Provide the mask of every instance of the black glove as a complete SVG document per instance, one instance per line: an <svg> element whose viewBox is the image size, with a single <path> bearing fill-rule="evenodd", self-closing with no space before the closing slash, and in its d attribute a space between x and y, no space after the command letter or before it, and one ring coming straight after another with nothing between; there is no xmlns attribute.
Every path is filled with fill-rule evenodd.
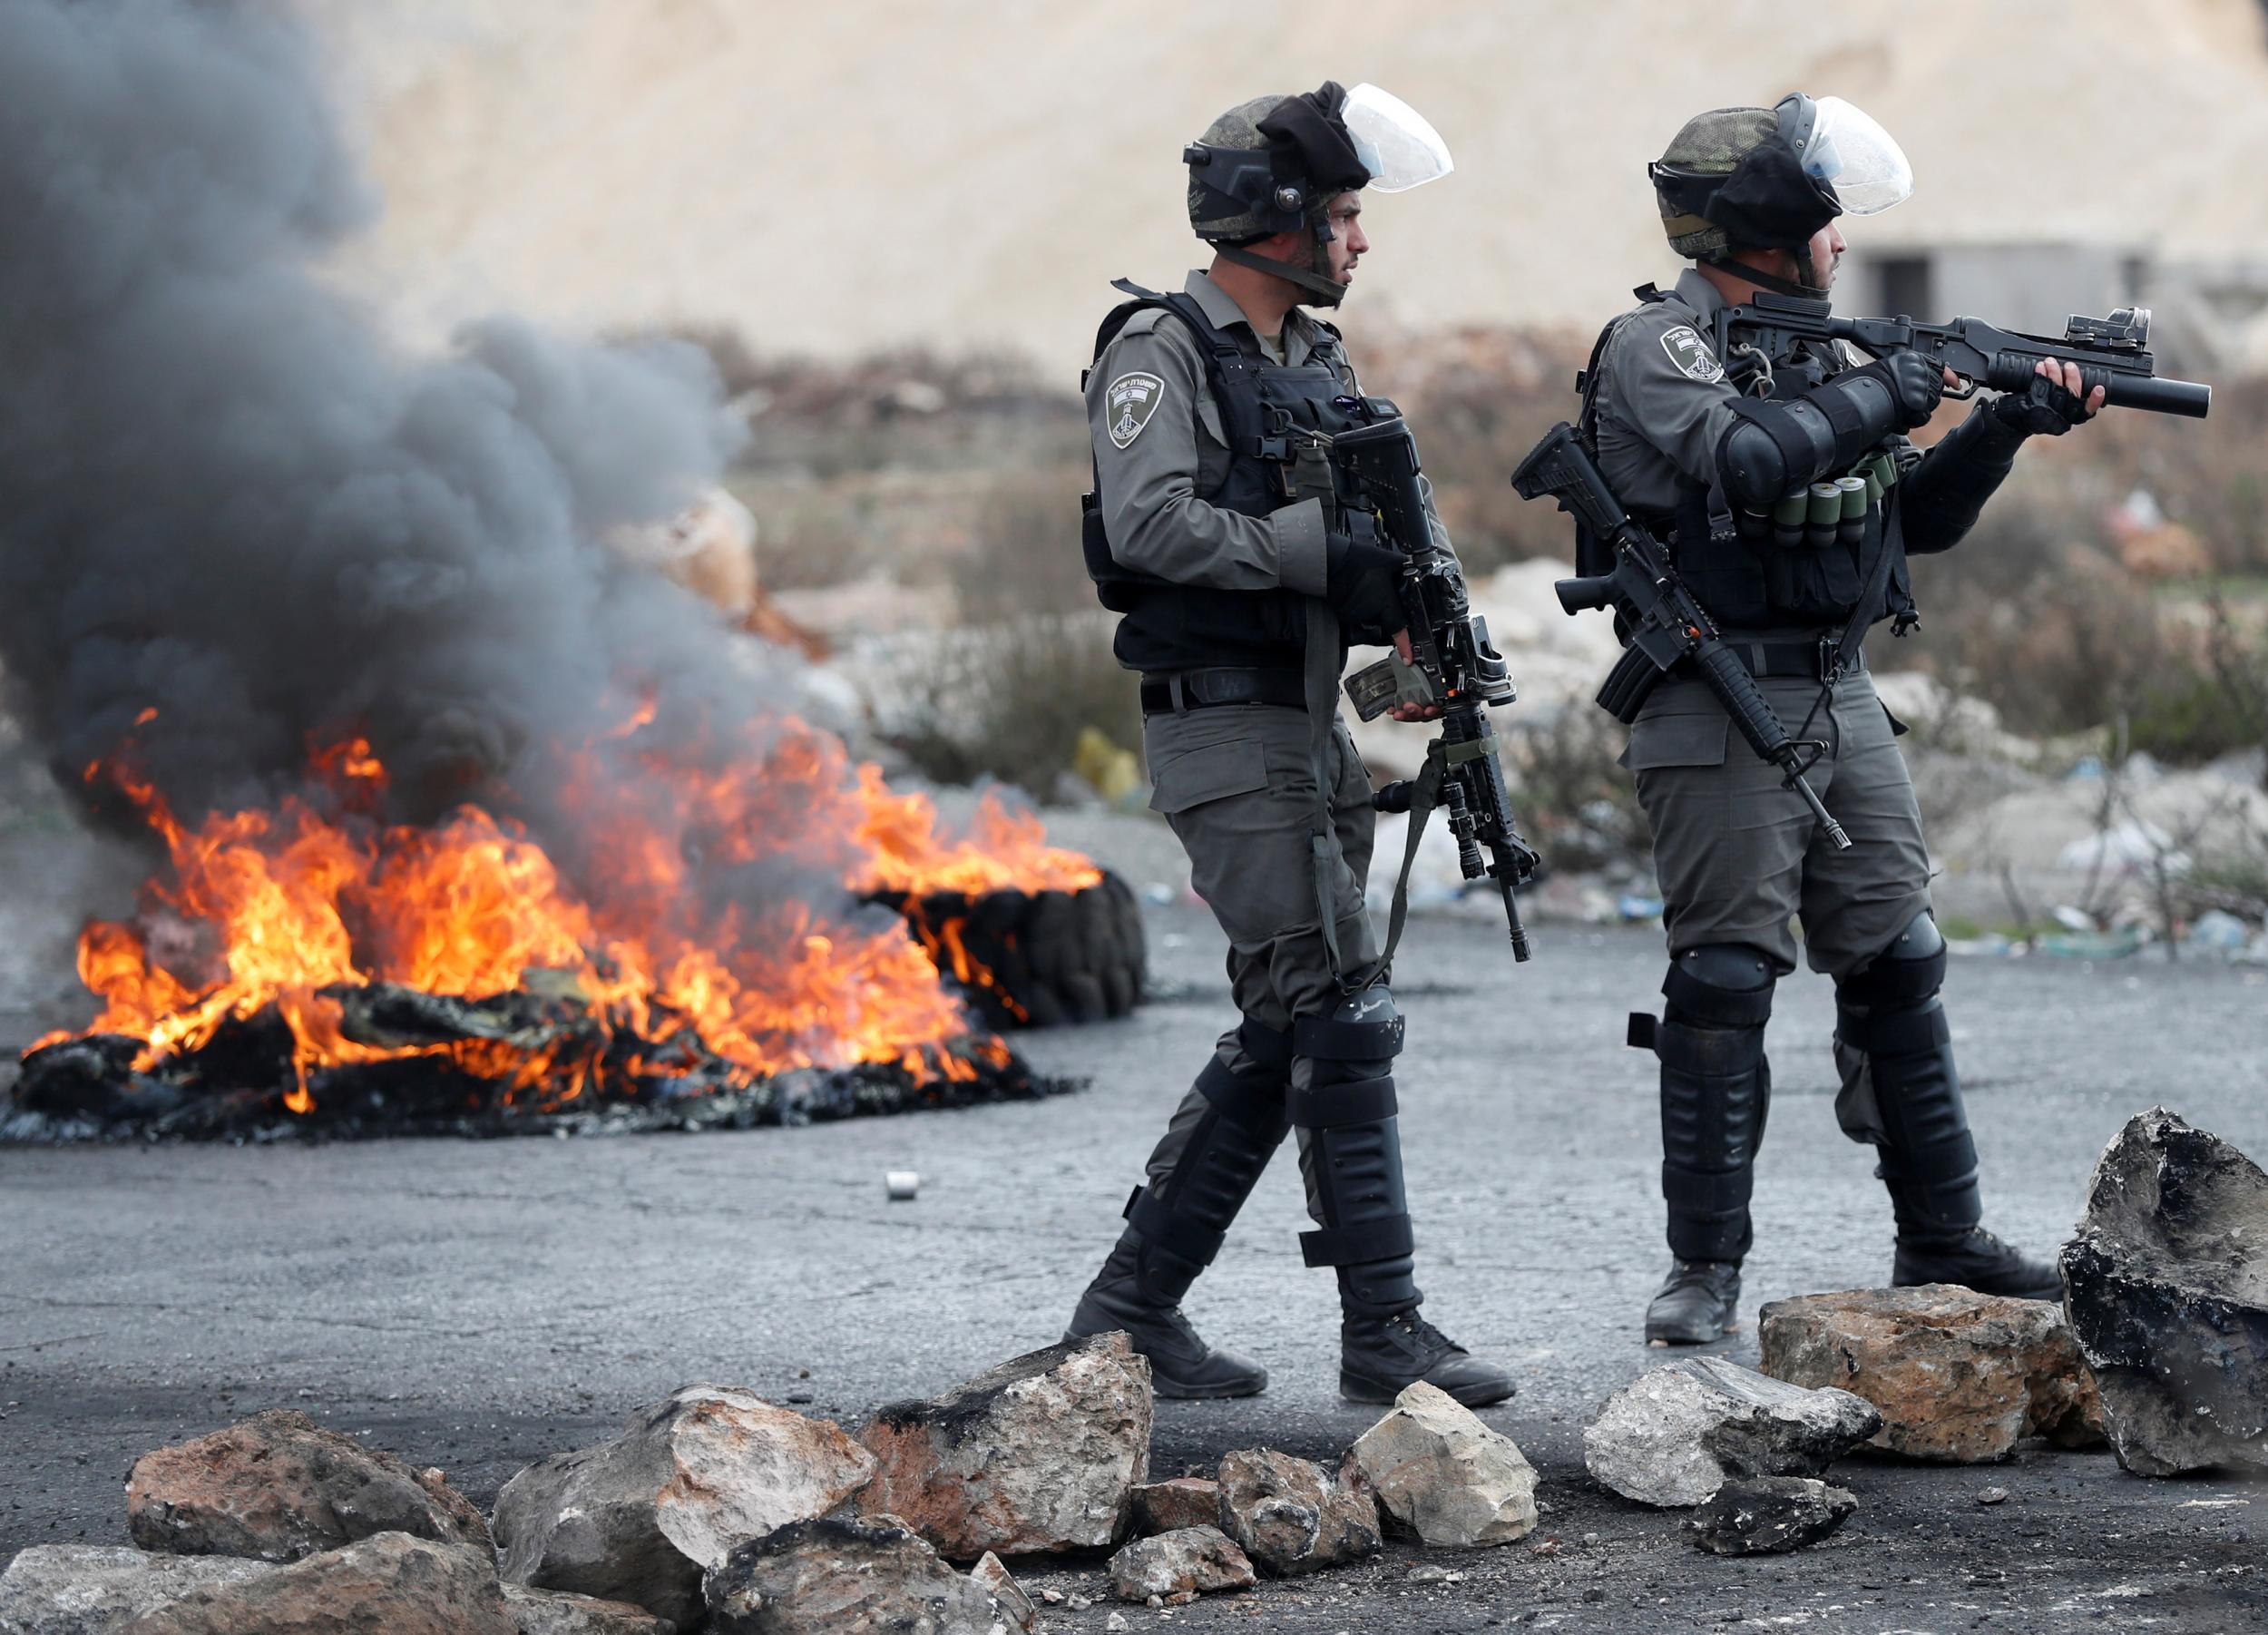
<svg viewBox="0 0 2268 1635"><path fill-rule="evenodd" d="M1900 349L1853 372L1882 381L1889 390L1901 429L1911 429L1929 422L1942 398L1945 385L1941 367L1919 353Z"/></svg>
<svg viewBox="0 0 2268 1635"><path fill-rule="evenodd" d="M1338 614L1344 636L1359 644L1383 644L1408 623L1398 592L1403 555L1392 548L1355 541L1344 534L1333 533L1326 535L1326 582L1324 597Z"/></svg>
<svg viewBox="0 0 2268 1635"><path fill-rule="evenodd" d="M1991 404L1991 411L2005 426L2024 436L2040 435L2059 436L2088 418L2083 398L2058 383L2035 374L2025 391L2003 394Z"/></svg>

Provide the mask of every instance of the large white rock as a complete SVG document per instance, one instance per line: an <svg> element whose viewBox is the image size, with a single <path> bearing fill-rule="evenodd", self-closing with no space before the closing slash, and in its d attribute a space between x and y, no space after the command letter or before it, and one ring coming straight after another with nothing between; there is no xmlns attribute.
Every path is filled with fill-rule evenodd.
<svg viewBox="0 0 2268 1635"><path fill-rule="evenodd" d="M1114 1333L1057 1345L1012 1359L934 1399L894 1403L879 1409L860 1437L879 1462L875 1480L861 1508L902 1518L946 1557L972 1563L988 1551L1002 1555L1107 1547L1120 1537L1131 1489L1146 1481L1153 1405L1148 1362L1134 1353L1125 1334Z"/></svg>
<svg viewBox="0 0 2268 1635"><path fill-rule="evenodd" d="M1537 1526L1536 1473L1511 1439L1494 1430L1439 1388L1420 1380L1402 1391L1389 1413L1354 1442L1350 1455L1367 1476L1392 1526L1430 1546L1478 1547L1506 1543L1525 1536Z"/></svg>
<svg viewBox="0 0 2268 1635"><path fill-rule="evenodd" d="M1599 1483L1637 1502L1666 1507L1693 1506L1707 1501L1730 1477L1815 1475L1880 1430L1883 1417L1871 1403L1840 1388L1816 1390L1788 1385L1713 1356L1684 1359L1649 1371L1611 1396L1584 1434L1585 1465Z"/></svg>
<svg viewBox="0 0 2268 1635"><path fill-rule="evenodd" d="M516 1473L499 1494L494 1522L504 1579L636 1604L686 1627L695 1625L702 1611L701 1578L739 1543L834 1508L865 1486L874 1473L874 1458L831 1422L805 1418L743 1390L689 1385L656 1407L631 1415L621 1438L543 1461Z"/></svg>

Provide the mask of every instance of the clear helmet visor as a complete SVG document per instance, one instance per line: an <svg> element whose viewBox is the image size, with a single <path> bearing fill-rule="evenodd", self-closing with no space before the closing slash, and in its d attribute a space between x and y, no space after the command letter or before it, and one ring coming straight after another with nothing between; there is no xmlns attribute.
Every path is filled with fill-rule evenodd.
<svg viewBox="0 0 2268 1635"><path fill-rule="evenodd" d="M1372 175L1368 186L1383 192L1399 192L1446 176L1454 165L1444 142L1428 121L1398 98L1365 82L1349 93L1340 113L1360 160Z"/></svg>
<svg viewBox="0 0 2268 1635"><path fill-rule="evenodd" d="M1818 99L1816 122L1803 162L1807 173L1830 184L1844 210L1856 215L1876 214L1905 200L1912 191L1912 171L1904 152L1878 122L1842 98L1832 96Z"/></svg>

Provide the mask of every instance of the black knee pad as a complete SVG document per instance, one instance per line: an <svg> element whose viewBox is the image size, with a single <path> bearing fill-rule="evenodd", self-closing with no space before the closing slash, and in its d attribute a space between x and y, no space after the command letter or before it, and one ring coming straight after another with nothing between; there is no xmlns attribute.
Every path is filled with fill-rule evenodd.
<svg viewBox="0 0 2268 1635"><path fill-rule="evenodd" d="M1294 1055L1317 1061L1339 1062L1388 1062L1402 1052L1405 1025L1389 988L1377 984L1348 996L1329 1013L1295 1018L1291 1034Z"/></svg>
<svg viewBox="0 0 2268 1635"><path fill-rule="evenodd" d="M1874 1058L1913 1056L1936 1052L1950 1043L1950 1031L1939 999L1947 966L1947 947L1931 917L1919 915L1875 959L1837 984L1838 1042L1849 1049Z"/></svg>
<svg viewBox="0 0 2268 1635"><path fill-rule="evenodd" d="M1289 1093L1292 1123L1311 1131L1315 1187L1325 1224L1300 1237L1305 1264L1339 1268L1349 1299L1381 1309L1406 1309L1420 1298L1411 1275L1413 1233L1406 1201L1397 1123L1398 1104L1391 1062L1403 1045L1403 1022L1388 990L1376 986L1352 996L1328 1016L1298 1019L1294 1027L1295 1052L1305 1063L1305 1078Z"/></svg>
<svg viewBox="0 0 2268 1635"><path fill-rule="evenodd" d="M1305 1084L1295 1084L1286 1097L1292 1124L1318 1132L1385 1123L1396 1116L1398 1109L1391 1062L1403 1047L1403 1023L1389 991L1380 985L1352 995L1329 1015L1297 1018L1292 1033L1295 1054L1309 1063Z"/></svg>
<svg viewBox="0 0 2268 1635"><path fill-rule="evenodd" d="M1669 1013L1692 1024L1720 1029L1763 1025L1769 1018L1776 980L1768 959L1760 950L1745 945L1710 945L1685 951L1672 961L1662 987Z"/></svg>
<svg viewBox="0 0 2268 1635"><path fill-rule="evenodd" d="M1685 1259L1739 1260L1749 1247L1753 1163L1768 1112L1770 1079L1764 1038L1777 978L1762 951L1743 945L1716 945L1688 950L1673 960L1662 987L1667 1004L1660 1021L1640 1013L1632 1018L1631 1043L1652 1048L1661 1064L1662 1180L1673 1253Z"/></svg>
<svg viewBox="0 0 2268 1635"><path fill-rule="evenodd" d="M1919 915L1870 962L1838 983L1838 995L1860 1004L1897 1008L1911 1007L1940 993L1948 964L1948 948L1931 916L1926 913Z"/></svg>
<svg viewBox="0 0 2268 1635"><path fill-rule="evenodd" d="M1918 916L1875 959L1838 984L1836 1045L1844 1084L1835 1105L1839 1123L1852 1139L1878 1148L1881 1175L1890 1188L1901 1235L1959 1234L1980 1219L1977 1155L1951 1052L1950 1029L1940 995L1947 962L1946 945L1927 914Z"/></svg>
<svg viewBox="0 0 2268 1635"><path fill-rule="evenodd" d="M1389 1062L1334 1062L1326 1057L1310 1057L1305 1084L1295 1084L1290 1097L1292 1124L1315 1133L1315 1186L1325 1218L1323 1228L1300 1233L1300 1251L1310 1266L1358 1266L1411 1253L1409 1199L1402 1188L1402 1131L1394 1119L1402 1111Z"/></svg>
<svg viewBox="0 0 2268 1635"><path fill-rule="evenodd" d="M1653 1049L1663 1067L1666 1141L1671 1137L1670 1120L1682 1106L1696 1118L1730 1116L1732 1135L1749 1150L1730 1160L1745 1162L1761 1135L1768 1106L1769 1073L1764 1039L1777 981L1769 961L1760 950L1743 945L1712 945L1686 951L1673 961L1664 981L1665 1013L1658 1022L1641 1012L1632 1017L1631 1043ZM1710 1160L1712 1165L1729 1160L1720 1153Z"/></svg>

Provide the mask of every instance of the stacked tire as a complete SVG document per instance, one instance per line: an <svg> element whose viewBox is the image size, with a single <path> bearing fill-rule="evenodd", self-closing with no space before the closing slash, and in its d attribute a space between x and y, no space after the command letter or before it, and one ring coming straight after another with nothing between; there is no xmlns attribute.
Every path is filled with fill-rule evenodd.
<svg viewBox="0 0 2268 1635"><path fill-rule="evenodd" d="M1142 998L1147 971L1146 941L1139 901L1124 879L1106 870L1098 884L1079 891L995 892L973 897L951 892L892 900L950 981L956 977L945 930L957 922L960 948L981 971L961 984L973 1008L993 1029L1051 1026L1127 1015Z"/></svg>

